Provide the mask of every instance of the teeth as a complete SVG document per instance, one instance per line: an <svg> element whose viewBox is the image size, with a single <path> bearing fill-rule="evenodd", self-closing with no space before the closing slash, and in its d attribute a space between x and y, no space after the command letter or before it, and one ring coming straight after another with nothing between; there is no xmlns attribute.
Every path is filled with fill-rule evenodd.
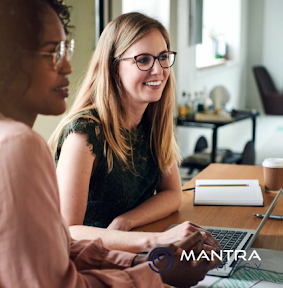
<svg viewBox="0 0 283 288"><path fill-rule="evenodd" d="M55 89L57 90L68 90L68 87L59 87L57 88Z"/></svg>
<svg viewBox="0 0 283 288"><path fill-rule="evenodd" d="M152 86L157 86L161 84L163 82L161 81L153 81L149 82L146 82L145 85Z"/></svg>

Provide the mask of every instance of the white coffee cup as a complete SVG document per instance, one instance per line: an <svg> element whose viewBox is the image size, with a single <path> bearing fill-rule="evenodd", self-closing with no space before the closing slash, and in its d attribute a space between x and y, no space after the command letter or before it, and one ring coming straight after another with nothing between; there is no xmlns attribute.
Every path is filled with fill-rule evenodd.
<svg viewBox="0 0 283 288"><path fill-rule="evenodd" d="M264 172L264 176L265 190L268 192L278 192L282 187L283 189L283 158L268 158L264 160L262 164Z"/></svg>

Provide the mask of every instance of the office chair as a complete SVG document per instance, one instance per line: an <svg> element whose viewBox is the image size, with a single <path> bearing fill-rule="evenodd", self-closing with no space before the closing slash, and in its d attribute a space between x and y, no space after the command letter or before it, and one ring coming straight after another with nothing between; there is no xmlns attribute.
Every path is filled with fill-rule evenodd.
<svg viewBox="0 0 283 288"><path fill-rule="evenodd" d="M277 115L283 115L283 93L278 92L267 70L262 66L254 66L253 69L254 74L257 85L261 98L264 108L266 114Z"/></svg>
<svg viewBox="0 0 283 288"><path fill-rule="evenodd" d="M195 144L194 154L189 156L184 159L183 159L181 167L188 168L189 168L188 174L192 173L194 169L201 170L203 169L211 163L211 150L208 146L207 139L203 136L201 136L197 141L196 146ZM216 161L217 163L236 163L237 160L241 158L242 157L237 156L236 160L229 157L233 154L231 150L227 149L217 149L216 156ZM227 162L226 161L227 156L229 158L228 162Z"/></svg>
<svg viewBox="0 0 283 288"><path fill-rule="evenodd" d="M251 165L255 165L255 153L254 142L251 140L246 143L244 150L242 154L241 160L238 162L236 163L238 164Z"/></svg>

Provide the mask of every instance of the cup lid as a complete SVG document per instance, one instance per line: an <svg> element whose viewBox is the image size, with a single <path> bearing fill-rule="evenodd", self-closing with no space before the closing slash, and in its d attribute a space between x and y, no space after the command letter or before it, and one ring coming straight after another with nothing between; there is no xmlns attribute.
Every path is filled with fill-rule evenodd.
<svg viewBox="0 0 283 288"><path fill-rule="evenodd" d="M283 168L283 158L267 158L263 161L262 166L270 168Z"/></svg>

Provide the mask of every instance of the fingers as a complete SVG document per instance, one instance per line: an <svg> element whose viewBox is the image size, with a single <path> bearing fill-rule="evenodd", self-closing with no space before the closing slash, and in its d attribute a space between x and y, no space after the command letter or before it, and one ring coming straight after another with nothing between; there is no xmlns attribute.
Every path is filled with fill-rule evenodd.
<svg viewBox="0 0 283 288"><path fill-rule="evenodd" d="M204 242L207 244L212 246L216 248L216 250L221 250L222 248L218 242L211 234L211 233L206 230L204 230L205 232L206 238L205 236Z"/></svg>
<svg viewBox="0 0 283 288"><path fill-rule="evenodd" d="M214 267L217 267L221 265L221 261L216 257L213 257L213 260L209 261L211 262L210 264ZM206 253L210 259L212 259L211 255L211 251L206 251ZM212 268L212 267L210 268L211 270Z"/></svg>
<svg viewBox="0 0 283 288"><path fill-rule="evenodd" d="M194 255L196 255L196 257L199 255L202 250L204 250L204 246L203 241L199 241L191 248L194 252Z"/></svg>
<svg viewBox="0 0 283 288"><path fill-rule="evenodd" d="M205 237L204 241L205 243L214 247L214 250L220 250L221 248L220 244L218 242L211 234L211 233L206 230L200 226L194 223L189 221L186 221L181 224L178 226L182 225L183 226L187 226L188 232L193 232L200 231L205 232L206 237Z"/></svg>
<svg viewBox="0 0 283 288"><path fill-rule="evenodd" d="M217 252L218 252L222 249L217 248L216 250L216 247L209 245L204 243L203 245L203 249L207 251L209 251L213 250Z"/></svg>
<svg viewBox="0 0 283 288"><path fill-rule="evenodd" d="M205 237L205 235L204 233L200 231L196 231L185 239L177 242L175 244L176 246L181 248L185 250L188 250L195 246L199 241L203 241Z"/></svg>

